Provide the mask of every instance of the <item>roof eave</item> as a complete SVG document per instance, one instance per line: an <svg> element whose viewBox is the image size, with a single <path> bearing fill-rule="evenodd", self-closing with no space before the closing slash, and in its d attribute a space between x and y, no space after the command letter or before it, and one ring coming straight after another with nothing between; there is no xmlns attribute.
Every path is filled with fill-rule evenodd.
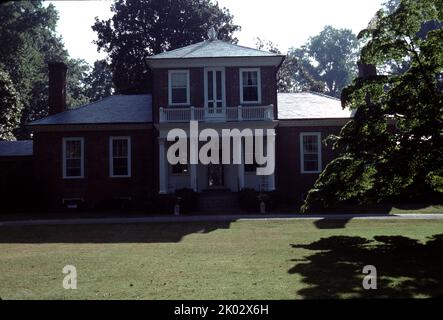
<svg viewBox="0 0 443 320"><path fill-rule="evenodd" d="M152 68L162 68L185 67L193 67L216 66L231 66L235 67L260 66L271 66L280 67L284 60L285 55L275 55L271 56L248 56L214 57L206 57L174 58L148 58L147 61L148 66Z"/></svg>

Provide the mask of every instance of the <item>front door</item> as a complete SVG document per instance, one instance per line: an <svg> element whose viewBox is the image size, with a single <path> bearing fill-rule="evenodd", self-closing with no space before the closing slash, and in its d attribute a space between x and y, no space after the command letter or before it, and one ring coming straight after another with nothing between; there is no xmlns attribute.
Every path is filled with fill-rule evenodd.
<svg viewBox="0 0 443 320"><path fill-rule="evenodd" d="M214 164L210 163L208 166L208 187L213 189L222 188L224 187L224 174L223 165L221 164Z"/></svg>
<svg viewBox="0 0 443 320"><path fill-rule="evenodd" d="M207 119L222 120L225 118L226 111L225 96L225 72L224 68L205 68L205 114Z"/></svg>

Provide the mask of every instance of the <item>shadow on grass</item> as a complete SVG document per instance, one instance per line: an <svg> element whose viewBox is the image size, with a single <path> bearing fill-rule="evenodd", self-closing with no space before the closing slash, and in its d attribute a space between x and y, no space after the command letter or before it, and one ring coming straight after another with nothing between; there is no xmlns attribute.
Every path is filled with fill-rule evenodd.
<svg viewBox="0 0 443 320"><path fill-rule="evenodd" d="M347 224L351 219L352 218L334 219L324 218L326 219L315 220L314 225L319 229L341 229L345 228Z"/></svg>
<svg viewBox="0 0 443 320"><path fill-rule="evenodd" d="M221 229L229 229L232 221L196 222L164 223L114 224L72 225L21 226L0 227L0 243L169 243L180 242L184 236L192 234L201 233L206 234Z"/></svg>
<svg viewBox="0 0 443 320"><path fill-rule="evenodd" d="M301 275L308 286L296 292L304 298L320 298L333 299L346 297L359 298L410 298L420 296L429 296L434 297L443 295L443 234L433 236L424 244L410 238L399 236L377 236L370 240L361 237L335 236L325 238L307 245L290 245L294 248L301 248L314 252L302 260L292 260L298 262L288 273ZM362 286L364 276L362 272L364 265L374 265L377 269L377 290L364 290ZM301 263L307 259L308 263Z"/></svg>

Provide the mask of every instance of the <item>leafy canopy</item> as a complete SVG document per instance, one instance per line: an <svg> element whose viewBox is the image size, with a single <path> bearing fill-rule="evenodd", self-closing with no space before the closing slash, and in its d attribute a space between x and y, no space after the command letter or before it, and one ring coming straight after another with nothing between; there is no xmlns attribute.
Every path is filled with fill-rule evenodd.
<svg viewBox="0 0 443 320"><path fill-rule="evenodd" d="M333 206L341 201L349 201L367 203L404 198L422 200L431 195L441 196L443 189L443 133L442 129L443 113L443 0L402 0L396 6L380 10L367 29L363 30L358 37L366 41L361 53L361 70L371 71L358 78L342 92L342 105L355 110L355 117L344 126L339 136L333 136L328 139L338 151L341 155L327 166L308 195L303 207L304 211ZM402 65L404 69L400 72L395 72L391 65ZM378 74L371 64L377 68Z"/></svg>
<svg viewBox="0 0 443 320"><path fill-rule="evenodd" d="M90 101L83 92L83 80L87 73L89 66L82 60L70 59L61 39L55 32L58 16L57 12L52 4L43 5L43 1L13 1L0 3L0 66L9 76L16 91L19 101L23 108L14 110L20 118L20 126L15 133L20 139L28 136L24 126L28 122L46 116L48 111L48 73L47 62L52 61L64 61L69 66L67 90L69 107L74 107Z"/></svg>
<svg viewBox="0 0 443 320"><path fill-rule="evenodd" d="M359 47L357 37L349 29L337 29L327 25L318 35L310 38L307 43L299 48L291 49L288 54L287 63L292 65L293 73L293 78L296 86L296 90L310 90L324 93L333 96L339 97L342 89L349 84L355 76L355 64Z"/></svg>

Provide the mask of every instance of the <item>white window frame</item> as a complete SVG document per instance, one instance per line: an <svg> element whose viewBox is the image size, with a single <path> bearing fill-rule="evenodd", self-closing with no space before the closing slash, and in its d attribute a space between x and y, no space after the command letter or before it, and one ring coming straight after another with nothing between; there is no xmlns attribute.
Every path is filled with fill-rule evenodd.
<svg viewBox="0 0 443 320"><path fill-rule="evenodd" d="M300 135L300 169L302 174L317 174L321 172L322 170L322 146L321 133L319 132L301 132ZM313 136L317 137L318 141L317 148L317 153L318 169L313 171L306 171L304 167L304 157L305 157L303 145L303 138L306 136Z"/></svg>
<svg viewBox="0 0 443 320"><path fill-rule="evenodd" d="M168 73L168 102L169 106L189 106L190 104L190 73L188 69L179 69L177 70L169 70ZM172 75L175 74L184 74L182 73L186 74L187 84L187 98L186 103L173 103L172 100Z"/></svg>
<svg viewBox="0 0 443 320"><path fill-rule="evenodd" d="M260 104L262 101L262 95L261 74L261 68L240 68L239 73L239 79L240 99L240 103L243 104ZM243 92L243 72L257 72L257 80L258 92L257 96L258 100L256 101L244 101Z"/></svg>
<svg viewBox="0 0 443 320"><path fill-rule="evenodd" d="M131 143L131 137L129 136L111 136L109 139L109 176L112 178L130 178L132 174L132 170L131 166L132 160L131 152L132 148ZM114 175L113 158L114 160L113 153L113 141L115 140L126 140L128 144L128 154L127 158L128 174L124 175Z"/></svg>
<svg viewBox="0 0 443 320"><path fill-rule="evenodd" d="M63 179L83 179L84 177L84 161L85 157L84 152L84 138L82 137L65 137L64 139L63 137L62 148L62 162L63 160L62 167L62 173ZM78 176L68 176L67 173L67 168L66 164L67 160L66 153L66 143L72 141L80 141L81 145L81 149L80 168L81 174Z"/></svg>

